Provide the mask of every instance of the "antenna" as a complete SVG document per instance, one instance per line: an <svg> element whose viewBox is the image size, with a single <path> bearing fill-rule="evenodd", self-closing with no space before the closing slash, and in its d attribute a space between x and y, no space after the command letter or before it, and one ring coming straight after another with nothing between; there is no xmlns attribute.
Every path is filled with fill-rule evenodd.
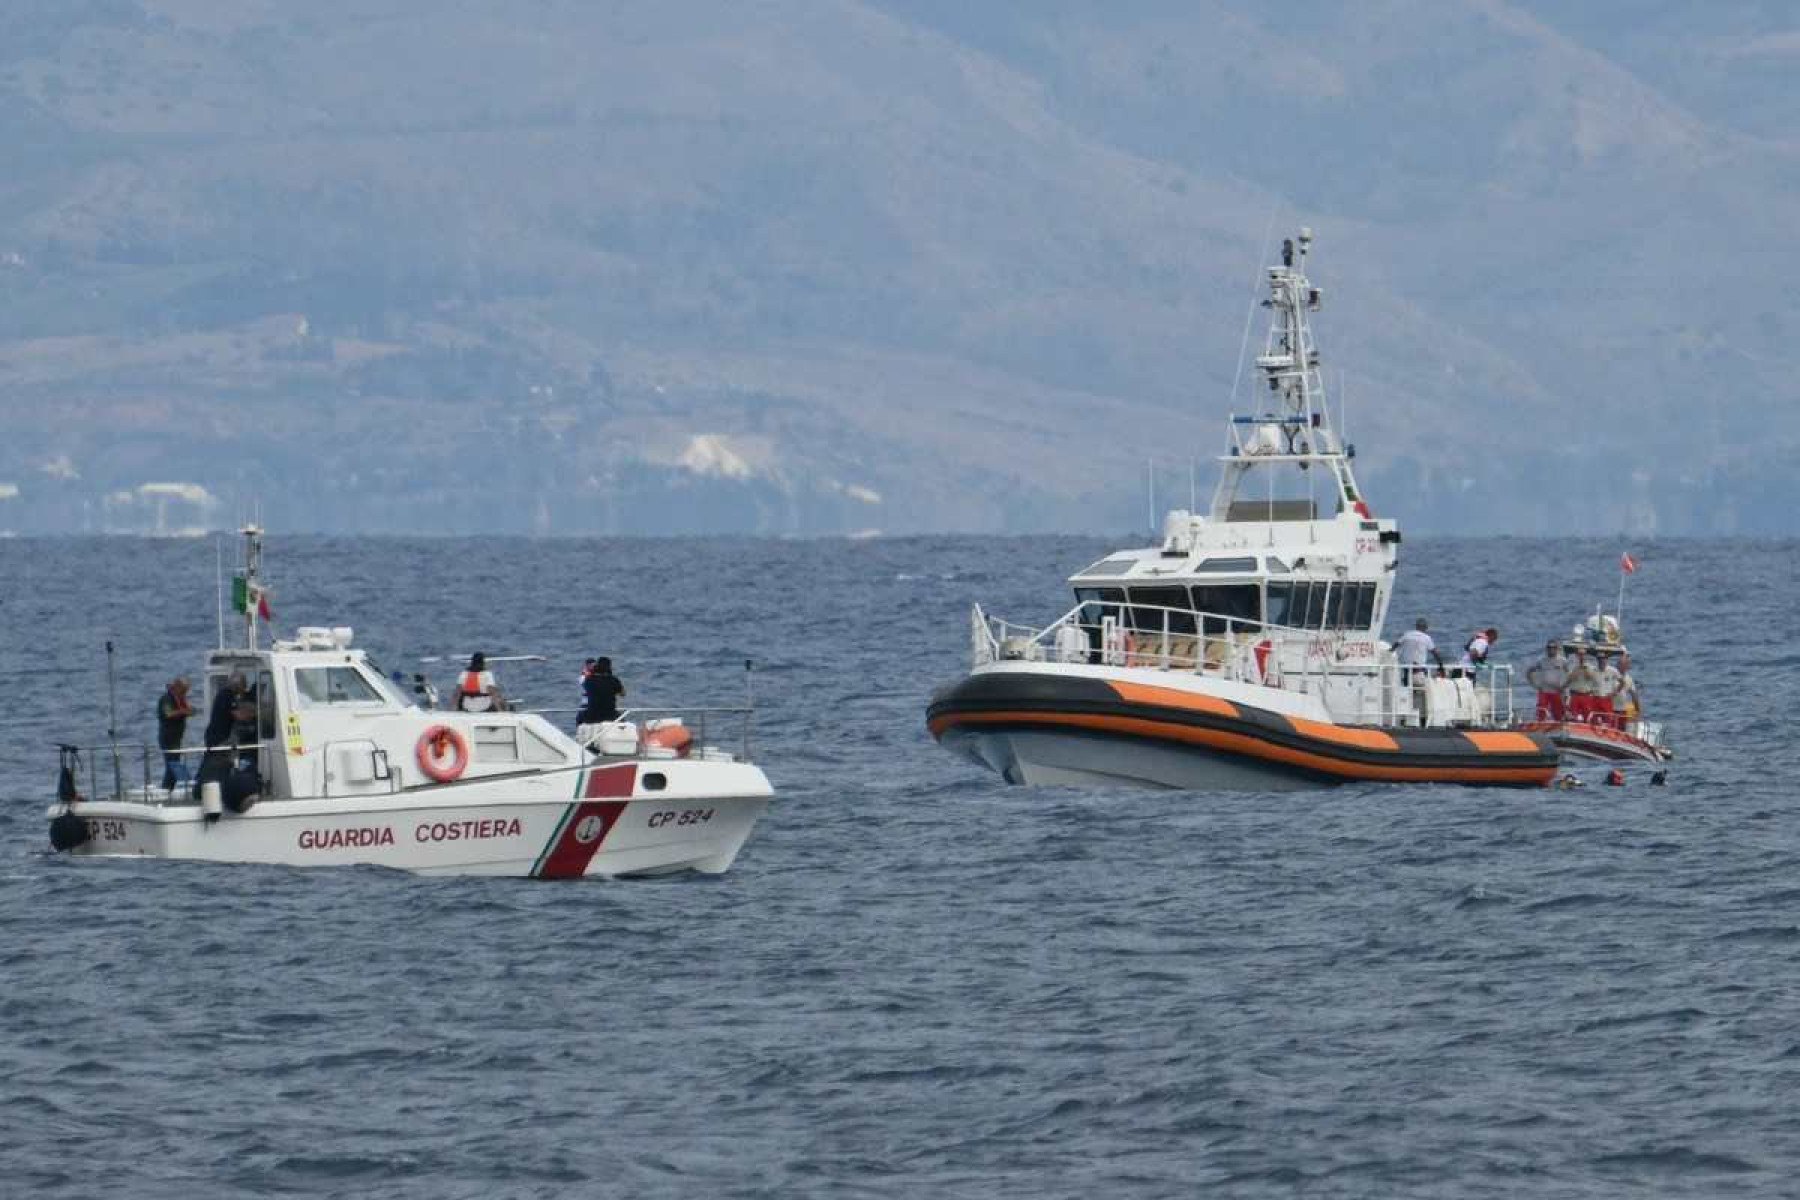
<svg viewBox="0 0 1800 1200"><path fill-rule="evenodd" d="M1156 512L1155 485L1155 474L1154 459L1147 459L1148 499L1149 528L1153 535L1157 530Z"/></svg>
<svg viewBox="0 0 1800 1200"><path fill-rule="evenodd" d="M1263 265L1267 260L1273 230L1280 206L1278 202L1272 205L1266 225L1261 248L1253 272L1252 294L1248 308L1230 397L1230 409L1235 413L1235 399L1241 379L1252 326L1262 284Z"/></svg>
<svg viewBox="0 0 1800 1200"><path fill-rule="evenodd" d="M114 796L121 799L124 793L117 730L115 650L113 640L109 639L104 642L107 659L107 671L109 714L108 734L112 760L114 780Z"/></svg>
<svg viewBox="0 0 1800 1200"><path fill-rule="evenodd" d="M751 760L751 739L754 720L754 661L747 657L744 661L745 675L745 708L742 747L742 758L747 762Z"/></svg>
<svg viewBox="0 0 1800 1200"><path fill-rule="evenodd" d="M1348 372L1340 368L1339 416L1337 433L1340 449L1348 446L1347 421L1347 394Z"/></svg>
<svg viewBox="0 0 1800 1200"><path fill-rule="evenodd" d="M223 565L222 534L215 532L216 571L217 631L217 648L221 650L225 649L225 607Z"/></svg>

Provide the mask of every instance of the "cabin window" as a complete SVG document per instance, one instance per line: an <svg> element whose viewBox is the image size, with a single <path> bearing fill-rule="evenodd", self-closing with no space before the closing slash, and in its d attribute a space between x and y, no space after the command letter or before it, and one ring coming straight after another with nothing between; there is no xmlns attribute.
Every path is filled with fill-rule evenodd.
<svg viewBox="0 0 1800 1200"><path fill-rule="evenodd" d="M511 725L478 725L473 728L471 756L474 761L485 762L519 762L521 758L516 726Z"/></svg>
<svg viewBox="0 0 1800 1200"><path fill-rule="evenodd" d="M1195 632L1194 615L1189 608L1189 599L1186 589L1176 586L1150 588L1133 588L1130 592L1133 628L1139 632L1162 633L1167 620L1167 631L1172 634L1191 635Z"/></svg>
<svg viewBox="0 0 1800 1200"><path fill-rule="evenodd" d="M383 703L383 696L354 668L349 666L297 667L294 672L295 689L302 707Z"/></svg>
<svg viewBox="0 0 1800 1200"><path fill-rule="evenodd" d="M1285 625L1301 629L1316 628L1322 619L1325 585L1306 581L1297 581L1290 584L1291 594L1287 604Z"/></svg>
<svg viewBox="0 0 1800 1200"><path fill-rule="evenodd" d="M1265 605L1266 621L1272 625L1287 625L1291 623L1289 619L1289 609L1292 596L1293 585L1286 581L1272 582L1268 585Z"/></svg>
<svg viewBox="0 0 1800 1200"><path fill-rule="evenodd" d="M1350 590L1344 583L1328 585L1324 624L1327 629L1338 629L1344 625L1346 604L1346 599Z"/></svg>
<svg viewBox="0 0 1800 1200"><path fill-rule="evenodd" d="M1354 605L1347 617L1347 624L1354 629L1368 629L1372 623L1376 586L1372 583L1365 582L1354 585Z"/></svg>
<svg viewBox="0 0 1800 1200"><path fill-rule="evenodd" d="M1261 588L1254 584L1236 585L1204 585L1191 588L1193 608L1202 615L1202 631L1207 634L1225 633L1229 624L1235 632L1261 620Z"/></svg>
<svg viewBox="0 0 1800 1200"><path fill-rule="evenodd" d="M1098 626L1105 617L1121 617L1125 595L1124 590L1116 588L1085 588L1076 590L1077 601L1082 606L1081 623Z"/></svg>

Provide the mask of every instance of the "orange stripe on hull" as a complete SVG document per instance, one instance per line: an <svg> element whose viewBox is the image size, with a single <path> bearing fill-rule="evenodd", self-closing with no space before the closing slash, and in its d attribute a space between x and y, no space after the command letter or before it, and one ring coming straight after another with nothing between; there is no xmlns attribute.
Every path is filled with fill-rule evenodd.
<svg viewBox="0 0 1800 1200"><path fill-rule="evenodd" d="M1230 702L1211 696L1192 693L1177 689L1119 681L1107 681L1107 685L1125 701L1200 712L1235 718L1240 715L1238 707Z"/></svg>
<svg viewBox="0 0 1800 1200"><path fill-rule="evenodd" d="M1547 784L1556 772L1554 764L1541 767L1433 767L1383 766L1348 762L1285 747L1240 734L1164 723L1147 719L1089 714L1022 712L991 712L940 718L929 725L934 737L953 725L1029 724L1051 725L1185 742L1306 769L1341 778L1393 782L1445 782ZM1529 749L1536 753L1539 748L1526 737Z"/></svg>
<svg viewBox="0 0 1800 1200"><path fill-rule="evenodd" d="M1536 753L1540 748L1527 734L1516 732L1478 732L1464 731L1463 735L1484 753Z"/></svg>
<svg viewBox="0 0 1800 1200"><path fill-rule="evenodd" d="M1389 734L1376 730L1345 727L1293 717L1288 717L1289 722L1298 733L1321 740L1368 749L1392 752L1399 751L1399 743Z"/></svg>

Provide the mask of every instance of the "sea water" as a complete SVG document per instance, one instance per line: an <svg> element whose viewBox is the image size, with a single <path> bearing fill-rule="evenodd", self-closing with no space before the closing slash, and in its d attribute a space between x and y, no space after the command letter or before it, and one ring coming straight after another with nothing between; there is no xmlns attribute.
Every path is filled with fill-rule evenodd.
<svg viewBox="0 0 1800 1200"><path fill-rule="evenodd" d="M573 707L582 657L610 654L635 704L756 703L756 750L780 796L728 875L636 882L425 879L378 869L320 870L54 858L44 835L58 739L101 741L108 726L106 640L114 641L120 737L148 741L159 688L217 638L213 542L88 539L0 541L7 709L0 786L0 1194L35 1197L696 1195L1791 1196L1800 1183L1800 833L1796 829L1794 544L1639 542L1624 617L1647 707L1679 748L1666 786L1513 791L1370 785L1274 796L1012 788L935 748L922 725L929 694L966 668L971 601L1014 620L1047 622L1071 602L1063 578L1129 538L754 540L393 540L272 537L267 565L277 626L350 624L385 667L414 671L426 655L543 653L547 663L502 668L502 685L526 704ZM1426 615L1449 653L1478 625L1502 629L1496 657L1521 663L1618 588L1616 542L1408 540L1388 634Z"/></svg>

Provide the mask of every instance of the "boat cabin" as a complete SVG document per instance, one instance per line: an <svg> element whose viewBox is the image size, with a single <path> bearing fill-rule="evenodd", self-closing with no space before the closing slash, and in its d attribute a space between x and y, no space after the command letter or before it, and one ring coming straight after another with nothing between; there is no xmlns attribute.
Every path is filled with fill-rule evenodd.
<svg viewBox="0 0 1800 1200"><path fill-rule="evenodd" d="M1311 232L1303 229L1298 240L1283 242L1283 265L1269 268L1269 306L1274 317L1264 351L1256 360L1268 393L1260 412L1231 418L1229 443L1210 508L1204 515L1177 510L1167 514L1159 546L1113 554L1071 577L1083 625L1103 629L1114 623L1132 635L1182 638L1249 635L1281 641L1329 639L1358 659L1375 657L1401 536L1394 521L1375 518L1358 487L1353 471L1354 447L1343 442L1330 417L1308 314L1320 309L1321 295L1298 269L1310 246Z"/></svg>
<svg viewBox="0 0 1800 1200"><path fill-rule="evenodd" d="M267 650L222 649L209 652L205 666L205 706L200 713L209 715L234 676L241 676L247 689L235 708L234 751L210 757L212 772L253 768L260 795L275 800L396 792L446 782L426 774L421 743L433 729L448 728L463 740L467 752L454 777L462 780L581 764L584 756L574 740L539 715L521 712L443 712L421 709L359 649L353 648L351 628L301 628L294 639L277 641ZM208 764L202 763L200 778L207 778Z"/></svg>

